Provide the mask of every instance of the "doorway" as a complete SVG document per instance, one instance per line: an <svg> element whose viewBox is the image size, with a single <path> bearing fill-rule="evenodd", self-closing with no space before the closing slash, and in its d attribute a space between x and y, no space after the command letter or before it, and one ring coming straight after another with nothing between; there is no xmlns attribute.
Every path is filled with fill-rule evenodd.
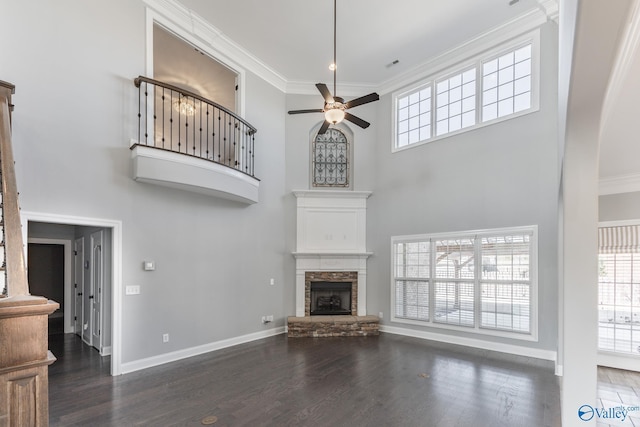
<svg viewBox="0 0 640 427"><path fill-rule="evenodd" d="M73 307L69 306L65 293L65 265L67 261L65 255L65 241L56 239L28 239L28 276L29 290L32 295L42 296L59 303L59 308L49 316L49 334L66 333L64 318L73 314Z"/></svg>
<svg viewBox="0 0 640 427"><path fill-rule="evenodd" d="M121 296L121 222L117 221L65 216L28 212L23 211L21 216L23 224L23 238L30 243L56 242L64 244L68 254L65 258L65 275L64 296L60 302L64 309L64 332L76 334L83 338L84 343L96 348L102 356L111 355L111 375L119 375L121 360L120 343Z"/></svg>

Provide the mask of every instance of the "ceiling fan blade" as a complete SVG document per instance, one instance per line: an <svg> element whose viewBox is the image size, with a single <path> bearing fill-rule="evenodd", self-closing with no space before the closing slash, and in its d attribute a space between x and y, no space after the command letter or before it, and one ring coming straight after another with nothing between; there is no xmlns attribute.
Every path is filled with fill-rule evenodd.
<svg viewBox="0 0 640 427"><path fill-rule="evenodd" d="M349 121L364 129L365 129L370 126L370 123L362 119L347 112L345 112L345 116L344 119Z"/></svg>
<svg viewBox="0 0 640 427"><path fill-rule="evenodd" d="M334 99L325 83L317 83L316 86L319 91L322 95L326 103L333 103Z"/></svg>
<svg viewBox="0 0 640 427"><path fill-rule="evenodd" d="M330 123L329 122L325 120L322 125L318 132L319 135L325 133L329 127Z"/></svg>
<svg viewBox="0 0 640 427"><path fill-rule="evenodd" d="M376 92L369 94L352 100L347 102L346 104L346 108L352 108L361 105L379 100L379 96Z"/></svg>
<svg viewBox="0 0 640 427"><path fill-rule="evenodd" d="M288 114L295 114L312 113L316 113L323 112L323 109L307 109L305 110L294 110L288 111Z"/></svg>

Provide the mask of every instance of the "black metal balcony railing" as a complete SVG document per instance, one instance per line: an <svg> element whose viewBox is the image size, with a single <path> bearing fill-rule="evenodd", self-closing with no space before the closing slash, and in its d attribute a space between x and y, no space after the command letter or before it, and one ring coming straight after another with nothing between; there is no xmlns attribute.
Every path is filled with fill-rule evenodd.
<svg viewBox="0 0 640 427"><path fill-rule="evenodd" d="M134 81L135 86L139 88L138 135L138 144L201 158L232 168L254 177L255 134L257 130L244 120L226 108L198 95L175 86L139 75Z"/></svg>

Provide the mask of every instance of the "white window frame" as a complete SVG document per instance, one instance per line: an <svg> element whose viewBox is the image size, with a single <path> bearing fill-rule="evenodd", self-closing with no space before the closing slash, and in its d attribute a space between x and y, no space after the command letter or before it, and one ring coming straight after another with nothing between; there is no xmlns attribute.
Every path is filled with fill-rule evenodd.
<svg viewBox="0 0 640 427"><path fill-rule="evenodd" d="M601 350L598 344L597 365L612 367L619 369L631 370L640 372L640 364L639 366L640 355L632 353L611 351L612 350ZM604 221L598 223L598 228L605 227L640 225L640 219L635 219L633 220ZM598 323L596 332L599 340L599 325ZM598 291L599 293L599 278L597 281Z"/></svg>
<svg viewBox="0 0 640 427"><path fill-rule="evenodd" d="M539 111L540 105L540 29L535 29L468 58L467 60L461 61L456 65L443 70L440 70L413 84L392 93L392 152L395 153L460 134ZM482 64L531 43L531 104L530 108L484 122L482 120L482 98L483 94L482 83ZM476 71L476 91L475 124L455 131L437 135L436 128L437 121L436 114L437 110L436 105L436 86L437 82L474 67ZM431 136L427 139L398 147L398 100L428 85L432 86L431 109Z"/></svg>
<svg viewBox="0 0 640 427"><path fill-rule="evenodd" d="M525 226L446 233L435 233L395 236L391 237L390 248L391 260L390 285L391 302L390 306L391 322L448 330L452 330L481 335L487 335L534 342L538 342L538 234L537 225ZM481 266L479 262L474 263L476 271L474 282L474 326L459 326L435 322L433 318L435 311L434 288L432 284L438 280L433 273L435 266L433 262L433 252L431 256L430 265L431 272L429 276L429 321L396 317L395 277L395 244L434 240L491 237L524 233L530 234L530 258L529 263L530 285L530 332L526 333L481 327L481 288L483 281L480 272ZM475 258L480 259L477 246Z"/></svg>

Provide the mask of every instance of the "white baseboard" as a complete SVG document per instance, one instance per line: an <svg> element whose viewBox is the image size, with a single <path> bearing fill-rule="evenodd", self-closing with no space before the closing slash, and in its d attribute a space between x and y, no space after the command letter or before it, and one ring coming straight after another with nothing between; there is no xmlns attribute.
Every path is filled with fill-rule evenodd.
<svg viewBox="0 0 640 427"><path fill-rule="evenodd" d="M493 351L522 356L529 357L556 362L557 353L555 351L539 349L476 339L437 333L384 325L380 325L380 331L382 332L442 342Z"/></svg>
<svg viewBox="0 0 640 427"><path fill-rule="evenodd" d="M613 368L626 370L640 372L640 358L636 355L628 355L619 353L603 352L598 352L597 358L597 362L599 366L604 366Z"/></svg>
<svg viewBox="0 0 640 427"><path fill-rule="evenodd" d="M105 346L104 348L103 346L101 353L100 351L101 356L107 356L111 355L112 347L110 346Z"/></svg>
<svg viewBox="0 0 640 427"><path fill-rule="evenodd" d="M121 364L121 373L125 374L155 366L179 360L209 352L257 340L284 333L284 327L278 327L272 329L231 338L202 345L155 356Z"/></svg>
<svg viewBox="0 0 640 427"><path fill-rule="evenodd" d="M556 363L555 370L555 375L561 377L563 376L563 365L559 364Z"/></svg>

